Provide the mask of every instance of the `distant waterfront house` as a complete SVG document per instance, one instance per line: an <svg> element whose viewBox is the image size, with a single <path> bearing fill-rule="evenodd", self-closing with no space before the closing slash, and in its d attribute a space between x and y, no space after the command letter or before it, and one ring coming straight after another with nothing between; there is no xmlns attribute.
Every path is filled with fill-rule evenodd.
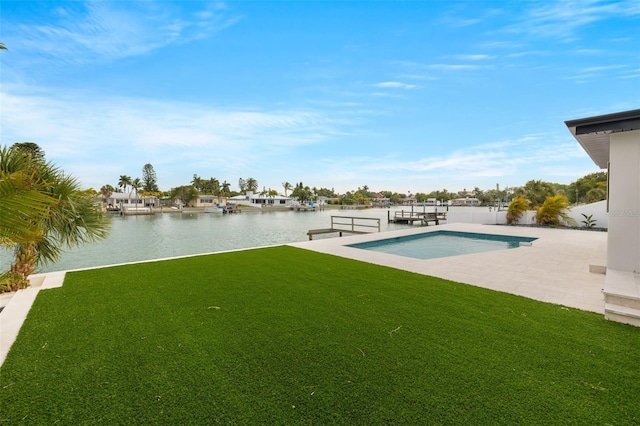
<svg viewBox="0 0 640 426"><path fill-rule="evenodd" d="M464 190L460 191L458 191L458 195L462 198L474 197L476 195L474 190L466 190L466 187Z"/></svg>
<svg viewBox="0 0 640 426"><path fill-rule="evenodd" d="M479 200L479 199L472 197L467 197L463 198L459 198L451 200L450 203L451 206L478 206L481 204Z"/></svg>
<svg viewBox="0 0 640 426"><path fill-rule="evenodd" d="M251 191L247 191L246 195L240 195L228 198L228 202L242 205L246 205L259 208L267 207L289 207L293 198L279 195L274 196L272 195L265 195L255 194Z"/></svg>
<svg viewBox="0 0 640 426"><path fill-rule="evenodd" d="M387 207L391 205L391 202L389 197L385 197L384 195L380 193L376 193L374 196L373 201L373 205L376 207Z"/></svg>
<svg viewBox="0 0 640 426"><path fill-rule="evenodd" d="M201 194L194 199L189 202L188 206L195 208L201 208L212 207L216 205L216 204L225 205L227 198L225 197L220 197L215 195L209 194Z"/></svg>
<svg viewBox="0 0 640 426"><path fill-rule="evenodd" d="M405 206L416 205L417 203L417 199L414 197L407 197L405 198L401 198L399 201L401 205Z"/></svg>
<svg viewBox="0 0 640 426"><path fill-rule="evenodd" d="M334 198L323 196L318 196L317 200L317 204L321 206L324 205L326 205L332 203L338 203L339 199L338 197L332 197Z"/></svg>
<svg viewBox="0 0 640 426"><path fill-rule="evenodd" d="M101 197L103 204L107 207L138 206L139 207L156 207L160 206L160 199L155 196L139 196L134 190L130 193L112 193L108 198Z"/></svg>
<svg viewBox="0 0 640 426"><path fill-rule="evenodd" d="M640 325L640 109L568 121L564 122L570 131L592 159L602 169L608 169L608 224L606 264L605 299L605 316L610 319Z"/></svg>

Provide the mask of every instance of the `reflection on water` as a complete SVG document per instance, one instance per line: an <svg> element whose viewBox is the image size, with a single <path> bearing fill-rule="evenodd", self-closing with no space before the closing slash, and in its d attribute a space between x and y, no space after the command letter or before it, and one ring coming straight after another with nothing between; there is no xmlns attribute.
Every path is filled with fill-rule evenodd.
<svg viewBox="0 0 640 426"><path fill-rule="evenodd" d="M138 216L110 216L111 231L107 239L95 244L89 244L66 251L56 264L42 266L40 272L47 272L113 264L186 255L282 244L308 240L307 231L311 229L326 228L330 227L332 215L379 218L382 231L407 227L387 223L387 209L347 210L336 210L331 209L319 212L303 212L287 211L247 213L227 215L194 212L172 213ZM0 254L0 268L5 271L11 263L11 253L3 250ZM337 237L330 234L324 238ZM318 239L324 237L320 235L313 238Z"/></svg>

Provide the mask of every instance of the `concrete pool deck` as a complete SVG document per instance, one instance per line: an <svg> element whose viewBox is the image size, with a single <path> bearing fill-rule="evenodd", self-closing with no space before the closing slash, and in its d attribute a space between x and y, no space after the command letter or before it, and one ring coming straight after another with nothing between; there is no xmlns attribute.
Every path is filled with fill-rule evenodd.
<svg viewBox="0 0 640 426"><path fill-rule="evenodd" d="M380 233L328 238L289 244L291 246L395 268L522 296L536 300L603 314L605 305L602 290L605 285L604 269L606 253L607 232L535 228L455 223L428 227L417 227ZM422 260L350 247L346 245L355 243L435 231L445 230L529 237L538 238L531 245L510 249L434 259ZM33 285L14 294L0 296L0 306L5 307L0 314L0 366L3 363L39 291L62 286L66 271L60 271L35 275L31 277ZM597 269L600 273L590 272L590 269ZM157 259L151 261L160 261L169 259Z"/></svg>
<svg viewBox="0 0 640 426"><path fill-rule="evenodd" d="M604 298L602 291L605 285L604 265L605 265L607 233L595 231L502 226L457 223L444 225L386 232L337 238L328 238L290 244L297 247L404 270L522 296L541 301L604 314ZM423 260L349 247L346 245L386 238L432 232L440 230L506 235L538 238L531 245L511 249L449 257Z"/></svg>

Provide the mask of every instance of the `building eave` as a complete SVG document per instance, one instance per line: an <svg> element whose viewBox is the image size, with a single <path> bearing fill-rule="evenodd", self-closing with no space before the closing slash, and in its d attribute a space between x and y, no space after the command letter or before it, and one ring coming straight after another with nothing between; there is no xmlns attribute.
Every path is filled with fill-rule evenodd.
<svg viewBox="0 0 640 426"><path fill-rule="evenodd" d="M564 121L567 127L586 152L601 169L607 169L609 159L610 135L613 133L636 130L640 130L640 109L627 111L573 120Z"/></svg>

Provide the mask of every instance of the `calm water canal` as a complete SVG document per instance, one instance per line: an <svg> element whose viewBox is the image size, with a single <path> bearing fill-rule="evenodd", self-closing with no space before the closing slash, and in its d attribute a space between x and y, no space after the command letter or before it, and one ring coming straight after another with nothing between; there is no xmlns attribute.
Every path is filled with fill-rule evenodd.
<svg viewBox="0 0 640 426"><path fill-rule="evenodd" d="M89 244L66 251L57 263L41 266L40 272L56 271L186 255L290 243L308 240L307 232L311 229L330 228L331 215L376 218L380 219L381 231L406 228L408 226L389 224L387 220L387 209L345 210L328 209L323 211L307 212L288 211L266 212L243 212L239 214L224 215L204 212L160 213L147 216L110 216L111 230L107 239L95 244ZM11 252L3 250L0 254L0 268L5 271L11 263ZM314 239L338 237L336 234L314 236Z"/></svg>

